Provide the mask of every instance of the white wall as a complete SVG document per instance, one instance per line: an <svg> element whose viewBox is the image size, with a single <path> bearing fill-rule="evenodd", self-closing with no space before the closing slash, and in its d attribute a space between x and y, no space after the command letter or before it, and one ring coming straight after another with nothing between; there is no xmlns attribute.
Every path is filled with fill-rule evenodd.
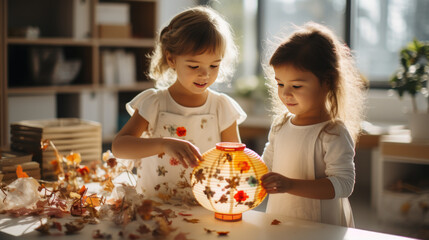
<svg viewBox="0 0 429 240"><path fill-rule="evenodd" d="M173 17L180 12L186 9L187 8L194 6L197 4L197 0L173 0L175 1L169 0L159 0L158 3L158 14L157 12L158 19L157 23L158 23L157 29L161 29L159 28L162 27L166 26Z"/></svg>
<svg viewBox="0 0 429 240"><path fill-rule="evenodd" d="M407 93L401 100L395 91L391 90L370 90L369 92L367 106L367 121L374 123L393 124L407 124L407 113L412 112L412 107L411 98ZM427 102L423 95L419 94L417 98L417 104L420 111L424 111L427 107Z"/></svg>

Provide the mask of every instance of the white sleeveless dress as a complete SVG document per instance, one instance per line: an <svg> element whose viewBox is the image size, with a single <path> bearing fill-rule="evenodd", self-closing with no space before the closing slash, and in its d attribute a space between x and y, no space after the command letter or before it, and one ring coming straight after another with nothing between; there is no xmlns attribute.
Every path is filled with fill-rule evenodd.
<svg viewBox="0 0 429 240"><path fill-rule="evenodd" d="M240 123L247 117L238 104L234 100L223 94L220 94L210 90L208 98L206 102L203 106L195 108L187 108L180 105L175 102L170 95L167 89L163 90L151 90L143 92L127 104L127 109L131 115L135 109L139 109L139 113L149 122L149 131L146 137L173 137L189 141L198 147L201 153L215 147L215 144L221 141L221 131L225 129L235 122ZM190 183L190 176L192 172L192 168L184 168L177 159L165 154L144 158L136 163L137 171L137 192L142 193L147 197L158 197L164 200L167 200L172 198L191 203L195 202Z"/></svg>
<svg viewBox="0 0 429 240"><path fill-rule="evenodd" d="M352 211L348 199L344 195L348 196L352 192L354 183L354 165L353 161L354 151L354 145L352 139L343 125L337 125L332 131L336 134L327 134L322 130L328 122L321 123L307 126L298 126L291 124L290 119L277 131L270 130L270 139L264 151L263 158L269 168L273 171L281 174L290 178L311 180L319 178L327 177L333 184L336 194L335 199L323 200L313 199L301 197L286 193L270 194L266 212L276 214L280 214L292 217L313 221L337 225L352 227L354 226ZM328 142L320 142L319 135L324 135L321 139L328 139Z"/></svg>

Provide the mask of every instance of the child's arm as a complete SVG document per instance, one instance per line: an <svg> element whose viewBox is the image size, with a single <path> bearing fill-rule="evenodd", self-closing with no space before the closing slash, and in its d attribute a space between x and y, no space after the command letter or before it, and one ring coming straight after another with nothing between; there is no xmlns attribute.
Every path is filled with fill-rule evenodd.
<svg viewBox="0 0 429 240"><path fill-rule="evenodd" d="M278 173L270 172L261 177L262 186L266 189L267 193L288 193L299 196L308 198L319 199L332 199L335 195L335 191L330 179L324 178L313 180L306 180L294 179L288 178Z"/></svg>
<svg viewBox="0 0 429 240"><path fill-rule="evenodd" d="M198 165L197 159L202 160L199 150L194 145L187 141L174 138L139 138L144 131L147 131L148 123L136 110L132 117L130 119L119 132L112 143L112 151L115 156L120 158L137 159L159 154L165 153L179 160L185 168L189 166L193 167Z"/></svg>
<svg viewBox="0 0 429 240"><path fill-rule="evenodd" d="M221 141L224 142L241 142L241 139L240 139L238 127L236 122L234 122L231 126L227 128L223 131L221 133Z"/></svg>

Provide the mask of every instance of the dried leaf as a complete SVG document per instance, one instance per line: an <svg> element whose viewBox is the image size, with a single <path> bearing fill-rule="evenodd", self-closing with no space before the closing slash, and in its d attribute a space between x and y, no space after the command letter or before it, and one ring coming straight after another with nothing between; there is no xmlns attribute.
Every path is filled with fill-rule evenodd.
<svg viewBox="0 0 429 240"><path fill-rule="evenodd" d="M193 224L198 223L199 223L200 220L198 219L193 219L183 218L183 220L190 223L195 223Z"/></svg>
<svg viewBox="0 0 429 240"><path fill-rule="evenodd" d="M144 220L150 220L152 217L151 213L152 211L152 201L150 200L144 200L141 206L137 208L137 212L140 217Z"/></svg>
<svg viewBox="0 0 429 240"><path fill-rule="evenodd" d="M35 230L43 234L50 234L50 230L49 232L50 228L49 221L44 224L43 224L41 220L40 219L41 225L39 227L35 228Z"/></svg>
<svg viewBox="0 0 429 240"><path fill-rule="evenodd" d="M142 224L138 227L137 232L138 232L142 234L145 234L151 232L151 231L146 225Z"/></svg>
<svg viewBox="0 0 429 240"><path fill-rule="evenodd" d="M65 213L62 209L51 207L44 209L44 213L49 217L56 218L63 218L65 214Z"/></svg>
<svg viewBox="0 0 429 240"><path fill-rule="evenodd" d="M271 225L278 225L282 222L276 219L274 219L271 223Z"/></svg>
<svg viewBox="0 0 429 240"><path fill-rule="evenodd" d="M205 228L204 229L207 233L218 232L216 230L212 230Z"/></svg>
<svg viewBox="0 0 429 240"><path fill-rule="evenodd" d="M81 160L81 157L80 153L76 153L72 152L66 157L67 161L67 165L76 165L80 164Z"/></svg>
<svg viewBox="0 0 429 240"><path fill-rule="evenodd" d="M83 196L83 201L88 205L86 206L93 207L97 207L101 205L100 203L100 199L99 197L95 195L90 195L92 196L84 197Z"/></svg>
<svg viewBox="0 0 429 240"><path fill-rule="evenodd" d="M81 174L79 175L85 176L89 174L90 172L89 168L86 166L81 167L83 168L79 168L78 167L77 172Z"/></svg>
<svg viewBox="0 0 429 240"><path fill-rule="evenodd" d="M86 193L87 189L84 184L79 191L78 193L82 196Z"/></svg>
<svg viewBox="0 0 429 240"><path fill-rule="evenodd" d="M81 195L75 192L70 192L69 196L71 197L69 198L76 199L80 199L81 197Z"/></svg>
<svg viewBox="0 0 429 240"><path fill-rule="evenodd" d="M192 214L188 213L179 212L178 214L181 216L192 216Z"/></svg>
<svg viewBox="0 0 429 240"><path fill-rule="evenodd" d="M170 195L159 192L157 196L159 196L157 197L165 202L168 202L169 201L171 197Z"/></svg>
<svg viewBox="0 0 429 240"><path fill-rule="evenodd" d="M45 139L41 141L41 150L44 151L49 147L50 141L49 139Z"/></svg>
<svg viewBox="0 0 429 240"><path fill-rule="evenodd" d="M115 186L112 181L110 177L108 179L102 182L101 183L102 186L104 186L103 190L107 192L112 192Z"/></svg>
<svg viewBox="0 0 429 240"><path fill-rule="evenodd" d="M66 232L65 233L69 235L69 234L73 234L79 232L80 230L84 228L84 224L74 222L70 222L65 224L66 230Z"/></svg>
<svg viewBox="0 0 429 240"><path fill-rule="evenodd" d="M157 228L154 230L152 234L155 236L167 236L171 231L176 230L171 228L170 228L169 224L165 218L159 217L155 217L155 220L157 224Z"/></svg>
<svg viewBox="0 0 429 240"><path fill-rule="evenodd" d="M17 165L16 172L18 178L28 178L29 176L28 177L27 173L24 172L21 165Z"/></svg>
<svg viewBox="0 0 429 240"><path fill-rule="evenodd" d="M217 232L218 236L227 236L229 233L229 231L219 231Z"/></svg>
<svg viewBox="0 0 429 240"><path fill-rule="evenodd" d="M52 223L52 227L57 229L58 231L62 231L62 227L61 223L55 221L53 222Z"/></svg>
<svg viewBox="0 0 429 240"><path fill-rule="evenodd" d="M107 165L111 168L113 168L118 165L117 164L116 158L109 158L107 161Z"/></svg>

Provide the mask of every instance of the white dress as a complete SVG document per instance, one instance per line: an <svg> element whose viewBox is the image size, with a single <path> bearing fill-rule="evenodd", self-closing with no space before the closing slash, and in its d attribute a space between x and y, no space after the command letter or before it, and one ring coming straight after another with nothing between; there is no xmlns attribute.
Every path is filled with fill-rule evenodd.
<svg viewBox="0 0 429 240"><path fill-rule="evenodd" d="M221 132L232 125L235 121L239 124L244 121L246 115L239 105L231 98L226 95L209 90L208 97L206 103L199 107L185 107L180 105L172 98L167 89L160 90L150 89L141 93L126 105L127 110L131 116L136 108L140 115L148 121L148 131L141 137L173 137L188 140L198 147L201 153L202 153L214 147L216 143L221 141ZM177 160L165 154L159 154L161 155L144 158L136 163L138 180L137 181L137 192L142 193L147 197L158 197L164 200L169 200L171 198L193 203L195 199L190 186L190 176L192 172L192 168L185 169Z"/></svg>
<svg viewBox="0 0 429 240"><path fill-rule="evenodd" d="M328 122L321 123L307 126L297 126L292 124L290 119L275 131L272 128L269 135L269 141L266 146L262 157L270 170L281 174L291 178L312 180L327 177L332 183L335 190L335 198L328 200L320 200L301 197L286 193L278 194L270 194L266 211L270 213L281 214L292 217L325 223L344 226L353 227L354 223L352 212L348 199L353 190L355 181L354 156L354 143L350 135L345 126L341 123L337 124L327 132L322 130Z"/></svg>

